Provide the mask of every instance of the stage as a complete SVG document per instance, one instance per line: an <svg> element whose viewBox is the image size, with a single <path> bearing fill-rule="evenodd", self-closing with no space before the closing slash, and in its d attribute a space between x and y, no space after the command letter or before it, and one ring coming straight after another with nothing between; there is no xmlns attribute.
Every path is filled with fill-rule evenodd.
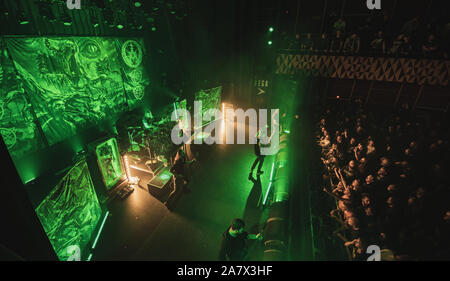
<svg viewBox="0 0 450 281"><path fill-rule="evenodd" d="M265 172L261 177L261 185L255 184L248 179L249 170L254 159L253 145L192 145L192 151L198 154L197 159L189 168L191 182L189 186L191 192L183 195L172 213L166 209L162 202L153 196L144 187L138 187L126 200L115 200L109 203L110 214L107 219L91 260L217 260L222 234L227 228L234 217L243 217L247 224L247 230L255 233L262 227L266 213L263 209L256 206L259 200L265 196L269 182L270 173L273 157L267 156L263 168ZM256 260L261 260L262 251L258 251L253 246L254 252L249 259Z"/></svg>

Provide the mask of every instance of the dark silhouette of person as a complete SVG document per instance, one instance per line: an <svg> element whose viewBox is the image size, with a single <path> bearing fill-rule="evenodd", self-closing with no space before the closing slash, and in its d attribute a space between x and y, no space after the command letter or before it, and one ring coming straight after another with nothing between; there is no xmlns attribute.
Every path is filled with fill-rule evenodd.
<svg viewBox="0 0 450 281"><path fill-rule="evenodd" d="M165 205L169 210L173 210L174 206L176 202L184 192L188 192L189 190L187 186L189 181L187 176L185 172L185 165L193 162L196 160L195 158L189 161L186 160L187 158L185 151L183 149L179 149L175 157L174 164L170 170L173 173L174 177L173 191L170 194L165 204Z"/></svg>
<svg viewBox="0 0 450 281"><path fill-rule="evenodd" d="M254 152L257 158L254 161L252 165L250 173L250 177L252 176L253 172L258 164L257 175L261 175L263 172L261 169L264 162L264 155L261 154L261 144L260 135L258 134L256 138L256 143L254 146Z"/></svg>
<svg viewBox="0 0 450 281"><path fill-rule="evenodd" d="M247 241L255 239L262 239L262 234L250 234L244 230L245 226L245 222L241 219L235 218L232 222L228 229L224 232L222 236L222 240L219 252L219 261L241 261L245 260L248 252L248 248Z"/></svg>

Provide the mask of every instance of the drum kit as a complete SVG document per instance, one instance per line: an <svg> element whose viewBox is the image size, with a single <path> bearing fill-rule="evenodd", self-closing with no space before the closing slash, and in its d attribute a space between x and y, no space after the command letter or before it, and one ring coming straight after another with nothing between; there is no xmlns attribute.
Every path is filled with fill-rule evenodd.
<svg viewBox="0 0 450 281"><path fill-rule="evenodd" d="M142 172L146 172L155 175L157 171L164 167L168 167L169 163L166 153L167 147L172 143L168 143L167 136L164 136L165 130L159 126L152 124L146 128L136 126L134 127L128 127L128 135L130 146L127 153L131 167L139 170Z"/></svg>

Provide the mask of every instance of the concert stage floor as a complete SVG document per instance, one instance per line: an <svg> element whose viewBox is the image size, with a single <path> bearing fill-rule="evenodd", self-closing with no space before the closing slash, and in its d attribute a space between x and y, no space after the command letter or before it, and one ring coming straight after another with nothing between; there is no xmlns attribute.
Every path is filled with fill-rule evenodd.
<svg viewBox="0 0 450 281"><path fill-rule="evenodd" d="M238 217L244 218L247 224L247 230L256 233L262 226L267 212L256 206L259 200L264 198L268 186L273 157L266 157L263 168L265 172L261 177L261 184L251 182L248 178L249 170L255 158L252 145L191 145L193 153L198 153L197 160L190 167L191 176L190 193L183 194L173 212L168 211L160 200L154 198L146 189L138 188L125 200L115 200L110 205L110 215L106 222L91 260L217 260L222 233L226 230L233 218ZM252 247L251 260L260 260L262 253L257 247Z"/></svg>

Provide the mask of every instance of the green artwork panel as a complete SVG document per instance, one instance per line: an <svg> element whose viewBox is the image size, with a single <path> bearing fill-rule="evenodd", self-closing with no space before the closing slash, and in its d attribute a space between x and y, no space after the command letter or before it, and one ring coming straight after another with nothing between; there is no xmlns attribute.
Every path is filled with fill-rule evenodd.
<svg viewBox="0 0 450 281"><path fill-rule="evenodd" d="M0 132L11 156L14 159L20 158L44 146L42 138L38 130L32 114L32 107L25 94L20 78L17 74L12 60L10 58L4 40L0 38L0 128Z"/></svg>
<svg viewBox="0 0 450 281"><path fill-rule="evenodd" d="M39 205L35 210L47 235L59 259L63 261L70 259L75 255L85 256L84 252L100 219L102 211L96 194L86 161L82 160L75 164L50 193Z"/></svg>
<svg viewBox="0 0 450 281"><path fill-rule="evenodd" d="M201 90L195 94L195 101L201 101L202 103L202 115L204 116L207 110L210 109L217 109L221 110L220 101L221 103L221 93L222 87L220 86L215 88L205 90Z"/></svg>
<svg viewBox="0 0 450 281"><path fill-rule="evenodd" d="M58 142L76 134L77 130L95 125L101 120L108 119L114 120L118 113L125 111L127 107L121 71L121 66L114 41L110 38L86 37L41 37L37 38L7 38L6 42L18 72L21 77L44 133L50 145Z"/></svg>
<svg viewBox="0 0 450 281"><path fill-rule="evenodd" d="M121 66L123 73L124 86L128 104L130 108L135 108L144 97L146 87L149 85L148 75L146 74L143 62L146 58L146 54L144 46L143 40L139 39L115 39L116 47L120 58Z"/></svg>
<svg viewBox="0 0 450 281"><path fill-rule="evenodd" d="M96 153L98 164L100 168L105 186L109 189L113 187L124 175L124 170L121 162L121 158L119 153L116 139L112 138L96 147Z"/></svg>

